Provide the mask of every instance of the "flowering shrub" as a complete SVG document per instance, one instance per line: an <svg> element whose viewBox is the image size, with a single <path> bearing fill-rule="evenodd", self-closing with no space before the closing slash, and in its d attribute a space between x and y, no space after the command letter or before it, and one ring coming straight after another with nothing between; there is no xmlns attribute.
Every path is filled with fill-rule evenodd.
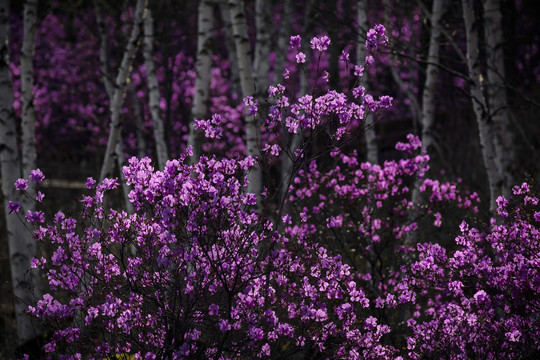
<svg viewBox="0 0 540 360"><path fill-rule="evenodd" d="M43 269L51 289L27 313L42 320L52 330L43 351L48 359L113 358L117 353L137 359L186 359L311 358L392 359L401 354L412 358L431 357L526 357L538 350L538 236L538 198L530 196L526 183L514 191L524 199L520 207L512 208L504 198L499 198L499 222L492 220L490 233L484 234L463 224L457 242L462 247L449 258L443 244L419 242L423 234L415 234L423 221L439 229L446 221L440 211L446 204L476 212L477 195L460 192L456 183L426 178L429 157L422 153L419 138L410 135L407 142L395 146L405 157L381 165L359 162L356 152L349 156L338 147L363 129L364 113L390 107L391 96L373 97L358 85L348 95L331 89L298 96L282 84L269 87L268 114L263 114L256 99L243 99L250 115L263 115L261 137L263 156L229 159L203 155L196 164L189 164L190 148L178 159L168 161L163 171L155 171L149 158L131 158L123 171L135 210L132 214L107 207L107 193L120 185L117 179L106 179L99 183L89 177L86 187L93 192L82 197L83 212L77 220L60 211L48 219L43 210L28 211L24 218L33 225L35 239L48 247L46 256L32 260L32 267ZM279 157L292 159L289 194L284 200L288 211L279 206L275 222L252 210L258 197L246 192L247 174L256 163L270 163ZM223 131L224 117L216 116L194 122L214 144L242 141L229 139L230 130ZM332 166L312 160L319 156L313 142L324 134L331 151ZM410 200L409 188L417 177L424 179L419 189L430 205L420 210ZM387 42L384 26L369 31L366 46L370 51ZM330 44L328 36L312 38L311 46L319 60ZM298 65L306 63L299 36L293 36L290 43ZM374 60L369 54L363 64L349 69L358 78ZM288 135L298 133L305 142L294 148ZM44 174L37 169L30 174L30 181L42 183ZM20 179L14 184L19 191L28 190L28 180ZM9 211L20 212L20 203L10 202ZM41 203L44 193L28 194ZM328 77L317 68L317 82ZM348 54L344 51L341 57L348 67ZM413 311L411 319L405 309L411 304Z"/></svg>
<svg viewBox="0 0 540 360"><path fill-rule="evenodd" d="M43 226L43 216L27 216L28 221L36 225L35 238L48 243L50 256L33 260L33 267L44 268L52 290L28 311L53 328L49 342L44 347L45 352L67 358L82 358L82 354L99 357L107 357L117 353L133 354L137 358L243 358L292 355L299 352L351 358L383 358L393 353L392 348L381 344L381 337L391 329L364 314L370 303L356 281L350 267L315 243L289 238L273 229L272 223L246 209L255 202L254 194L244 193L243 174L254 163L251 158L239 161L202 158L198 164L186 165L184 158L168 162L164 171L154 171L148 158L139 160L132 158L124 171L127 183L133 186L130 196L137 210L133 215L105 208L106 191L115 189L119 184L115 179L107 179L97 185L89 178L88 187L95 188L95 195L84 197L84 216L77 220L57 212L51 225ZM265 252L264 243L273 243L272 252Z"/></svg>
<svg viewBox="0 0 540 360"><path fill-rule="evenodd" d="M537 197L531 194L527 183L513 188L514 200L512 206L503 196L497 199L498 207L497 211L498 219L492 218L488 231L484 233L464 222L460 225L461 235L455 238L459 248L451 254L438 244L428 243L418 245L419 260L412 264L401 287L402 292L408 300L421 305L421 309L407 322L413 334L407 340L410 358L436 358L447 357L457 359L481 358L486 359L535 359L540 353L540 320L538 314L540 303L540 210Z"/></svg>

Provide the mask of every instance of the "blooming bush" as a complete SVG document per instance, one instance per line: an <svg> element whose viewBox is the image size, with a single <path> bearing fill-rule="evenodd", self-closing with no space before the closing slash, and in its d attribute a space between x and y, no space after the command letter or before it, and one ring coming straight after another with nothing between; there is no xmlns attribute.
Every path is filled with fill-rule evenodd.
<svg viewBox="0 0 540 360"><path fill-rule="evenodd" d="M514 191L524 201L514 209L505 198L498 199L500 220L493 220L488 235L464 224L456 241L461 248L448 257L443 243L424 243L424 224L437 228L445 225L444 206L475 211L479 196L460 191L456 183L427 178L429 156L420 152L421 141L413 135L395 147L405 156L379 165L359 162L357 154L347 155L340 147L362 130L365 112L389 108L392 98L383 95L376 100L358 85L348 94L330 90L298 96L282 84L269 87L268 113L260 111L258 99L244 98L249 115L262 116L261 138L263 155L260 159L202 156L197 163L190 164L191 148L178 159L168 161L162 172L154 169L149 158L131 158L123 171L135 210L132 214L108 207L108 193L120 186L118 179L87 180L87 188L93 192L82 197L83 213L75 219L60 211L48 218L42 209L25 213L26 221L33 225L34 237L47 247L46 255L32 261L32 266L43 270L51 289L27 312L50 327L48 343L43 348L46 357L63 359L110 358L119 353L138 359L179 359L318 358L381 359L435 357L526 357L538 351L538 236L538 199L530 195L526 183ZM264 209L274 220L254 210L258 195L246 192L247 174L256 163L269 164L281 157L292 160L287 197L277 207ZM220 114L196 121L196 125L214 142L227 137ZM378 26L368 33L367 47L372 50L387 42L384 27ZM410 190L416 178L423 179L419 190L428 205L421 208L410 200ZM310 44L319 60L330 44L328 36L314 37ZM324 136L332 165L316 160L322 154L315 149L316 138ZM306 63L307 56L300 51L301 37L293 36L290 43L298 64ZM349 69L358 78L374 60L370 54L362 64ZM30 181L43 182L44 174L37 169L30 174ZM14 184L19 191L28 190L28 180L20 179ZM293 147L289 134L297 134L305 141ZM19 213L21 205L11 201L9 211ZM28 194L41 203L45 194ZM317 71L316 83L328 75Z"/></svg>
<svg viewBox="0 0 540 360"><path fill-rule="evenodd" d="M134 214L104 208L106 192L119 186L116 180L107 179L97 185L89 178L88 187L95 188L95 195L83 197L85 209L83 217L77 220L59 212L54 215L53 223L45 227L43 217L28 217L28 221L37 225L36 240L48 242L50 257L33 260L33 267L44 268L52 290L28 311L52 327L50 342L44 346L45 353L66 358L81 358L82 354L99 357L107 357L117 353L134 354L135 358L243 358L277 356L284 357L298 353L355 358L382 358L394 353L391 348L381 344L382 336L391 329L364 314L370 303L356 282L350 267L315 243L290 238L275 231L271 222L246 209L255 202L255 195L244 192L243 174L254 162L250 158L240 161L202 158L198 164L186 165L185 158L168 162L164 171L154 171L148 158L139 160L132 158L124 171L127 183L133 186L130 196L137 210ZM274 244L269 253L263 244Z"/></svg>
<svg viewBox="0 0 540 360"><path fill-rule="evenodd" d="M540 319L538 315L540 304L540 211L538 198L532 195L527 182L513 188L514 199L510 201L502 197L498 198L497 218L492 218L488 231L483 232L463 222L460 227L461 235L455 239L460 248L450 254L438 244L428 243L418 245L419 260L412 264L401 287L402 292L408 294L407 299L421 306L420 311L407 322L413 334L407 340L410 358L441 358L468 359L472 357L486 359L532 359L540 355Z"/></svg>

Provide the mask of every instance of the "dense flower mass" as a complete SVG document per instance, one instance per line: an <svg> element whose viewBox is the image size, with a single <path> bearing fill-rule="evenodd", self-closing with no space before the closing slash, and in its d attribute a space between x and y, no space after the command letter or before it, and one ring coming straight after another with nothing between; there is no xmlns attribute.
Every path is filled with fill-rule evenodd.
<svg viewBox="0 0 540 360"><path fill-rule="evenodd" d="M103 208L104 190L112 190L119 184L108 179L97 186L82 222L58 212L53 223L35 230L36 240L50 243L50 258L34 259L34 266L46 268L52 292L47 294L28 312L54 326L54 332L45 349L50 354L65 354L70 358L77 358L82 350L103 357L122 352L130 352L141 358L148 351L161 358L243 358L312 351L327 355L351 358L380 358L394 353L391 348L381 343L382 336L389 331L389 327L363 315L370 304L350 267L315 243L281 234L274 229L271 222L247 210L256 201L253 194L245 193L243 172L253 164L248 160L218 160L203 157L196 165L185 165L185 158L169 161L164 171L154 171L148 159L131 159L124 172L127 181L133 188L129 196L138 211L133 214ZM38 225L42 220L32 217L27 220Z"/></svg>
<svg viewBox="0 0 540 360"><path fill-rule="evenodd" d="M464 217L478 213L479 195L465 191L459 183L428 178L429 160L417 135L395 145L399 158L376 164L361 160L356 151L347 149L346 142L365 129L365 114L390 108L393 97L369 95L357 80L375 59L369 54L349 71L355 78L351 94L325 88L299 95L289 86L276 84L268 88L268 98L261 101L249 96L230 114L215 114L209 119L195 120L195 128L203 131L210 145L239 142L230 138L230 117L245 113L260 118L260 157L204 155L192 163L190 146L178 159L169 160L161 171L154 168L151 158L131 158L122 173L134 211L130 213L108 205L121 184L120 179L86 180L87 191L80 199L84 211L76 218L59 210L51 216L40 208L29 210L23 216L46 251L32 261L32 267L42 269L50 287L36 303L28 308L28 314L41 320L49 330L43 357L64 359L111 358L120 353L135 359L192 359L315 358L352 359L455 358L534 358L540 351L538 314L540 283L540 203L527 183L514 188L514 198L497 198L498 212L485 229L462 221L454 243L448 241L458 229L446 215L455 211ZM280 205L271 204L262 211L255 211L260 196L270 203L267 189L262 195L247 192L248 174L257 165L273 166L276 159L291 160L291 170ZM388 42L384 26L378 25L367 33L366 49L373 51ZM299 35L290 37L291 61L310 66ZM326 35L310 39L312 52L319 60L331 43ZM38 190L29 194L27 179L18 179L14 186L40 203L45 195ZM46 176L37 168L28 177L39 186ZM20 202L9 201L9 212L20 212ZM319 77L327 83L328 73L316 71ZM347 64L350 55L344 50L341 59ZM293 134L303 140L294 146Z"/></svg>
<svg viewBox="0 0 540 360"><path fill-rule="evenodd" d="M74 219L59 211L46 226L43 212L29 212L26 219L35 226L34 238L49 245L49 256L33 260L33 267L45 269L51 290L28 312L53 328L44 350L48 354L74 360L90 354L102 358L123 352L142 359L151 354L157 358L257 358L284 357L298 353L350 359L393 359L400 355L411 358L438 357L448 354L466 360L472 353L487 358L529 358L540 349L537 313L540 284L539 260L538 200L525 184L513 190L520 201L511 206L506 198L499 198L498 221L493 218L489 232L483 233L463 222L456 240L459 248L451 253L437 243L418 243L416 252L405 245L418 225L406 216L406 177L425 174L427 158L413 155L421 143L413 136L395 147L411 152L411 158L388 163L382 168L336 152L341 165L323 175L312 162L308 171L299 173L289 202L303 206L297 216L283 215L284 232L277 231L271 221L249 210L256 198L245 190L245 173L254 164L253 159L231 160L202 157L197 164L187 165L185 157L167 162L164 171L155 171L148 158L130 160L123 173L131 188L130 199L137 210L133 215L103 207L107 193L120 185L114 178L97 184L89 180L95 195L86 196L84 218ZM434 205L446 201L465 208L472 207L477 195L462 197L454 185L426 179L422 187ZM344 243L343 257L332 255L327 249L331 242L356 238L360 243ZM403 347L390 346L384 339L388 336L400 342L401 322L406 320L409 334ZM346 201L365 203L356 214ZM376 269L378 261L394 265L381 272ZM412 318L402 319L407 304L412 305ZM432 215L436 226L441 217L438 212ZM385 212L392 214L393 222L388 222ZM402 260L391 258L400 253Z"/></svg>
<svg viewBox="0 0 540 360"><path fill-rule="evenodd" d="M449 254L441 245L430 243L418 244L419 259L412 264L402 286L403 293L412 291L422 314L409 320L408 324L413 334L408 340L411 358L436 357L450 356L455 359L467 359L473 356L485 359L535 359L540 353L540 320L537 315L540 304L540 237L538 213L538 198L530 193L528 183L514 188L514 204L510 205L507 198L499 197L497 213L500 219L492 218L488 230L483 232L464 222L460 225L461 235L456 237L457 250Z"/></svg>

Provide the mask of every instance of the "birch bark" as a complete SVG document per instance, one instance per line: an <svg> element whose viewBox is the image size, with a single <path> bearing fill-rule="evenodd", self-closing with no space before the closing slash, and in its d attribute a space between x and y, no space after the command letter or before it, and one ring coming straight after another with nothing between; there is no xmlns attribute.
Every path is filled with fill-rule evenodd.
<svg viewBox="0 0 540 360"><path fill-rule="evenodd" d="M245 16L243 6L242 0L228 0L228 3L236 51L242 94L244 98L248 96L253 96L254 92L254 85L250 57L249 41ZM257 126L255 117L249 114L246 108L246 137L247 155L252 157L259 158L259 150ZM258 195L261 193L262 185L262 179L261 168L257 162L248 175L248 179L249 183L247 189L248 192ZM261 207L260 204L259 196L257 196L257 208Z"/></svg>
<svg viewBox="0 0 540 360"><path fill-rule="evenodd" d="M130 37L127 44L116 79L113 95L110 106L111 116L110 128L108 140L100 175L100 180L111 176L113 168L113 161L119 156L124 156L117 153L117 144L120 133L121 123L120 118L124 96L126 92L126 88L127 80L131 67L139 42L141 35L141 26L144 20L148 0L137 0L134 17L134 21Z"/></svg>
<svg viewBox="0 0 540 360"><path fill-rule="evenodd" d="M496 155L492 141L493 137L493 133L488 118L488 110L485 98L483 94L483 78L479 68L478 31L471 0L462 0L462 8L466 32L467 58L467 62L469 73L469 83L472 103L479 131L480 142L484 163L488 178L490 197L490 209L493 213L496 209L496 197L502 193L502 181L496 161Z"/></svg>
<svg viewBox="0 0 540 360"><path fill-rule="evenodd" d="M121 181L126 211L129 213L133 213L133 207L129 199L129 194L130 190L124 179L122 170L125 164L125 157L123 151L123 142L120 133L121 122L120 121L120 115L122 106L122 102L125 95L129 71L126 71L123 86L118 83L118 79L122 71L122 66L126 57L127 49L124 54L116 84L113 84L108 67L109 62L108 51L108 39L103 14L99 5L98 0L94 0L94 4L100 39L100 68L107 94L109 98L111 113L111 127L115 118L115 114L112 109L116 109L117 134L116 135L117 139L112 145L114 147L110 161L110 167L105 175L103 175L105 160L103 164L100 179L102 180L106 177L112 176L113 166L113 160L116 160ZM135 9L134 26L139 26L139 35L141 23L137 23L137 14L138 8ZM122 94L117 103L115 101L117 93L122 88ZM106 157L109 152L109 143L111 139L111 129L106 150ZM129 64L130 69L133 59L136 48L133 52L132 58ZM139 6L139 0L136 5ZM134 29L132 29L132 37ZM134 42L137 43L138 39Z"/></svg>
<svg viewBox="0 0 540 360"><path fill-rule="evenodd" d="M422 151L429 154L431 147L436 146L435 140L433 134L434 127L435 101L436 82L438 74L438 69L441 31L440 22L444 8L443 4L443 0L433 0L432 9L430 19L431 27L426 70L426 76L422 95L421 122L422 130L421 135L422 147ZM421 182L424 180L416 176L411 198L414 204L419 205L420 200L419 198ZM415 234L410 236L417 236Z"/></svg>
<svg viewBox="0 0 540 360"><path fill-rule="evenodd" d="M487 95L489 107L489 116L494 129L494 135L493 139L495 151L500 165L500 172L503 183L502 188L503 194L507 197L511 195L511 188L516 185L515 172L515 154L510 123L511 117L506 94L505 80L506 76L505 71L503 45L504 41L502 32L501 5L501 0L483 0L484 16L484 30L486 47L487 83Z"/></svg>
<svg viewBox="0 0 540 360"><path fill-rule="evenodd" d="M257 94L264 96L268 90L270 67L269 63L271 39L270 38L271 20L272 22L271 2L266 0L256 0L255 5L255 23L256 31L255 52L253 68L254 68L254 73L255 89Z"/></svg>
<svg viewBox="0 0 540 360"><path fill-rule="evenodd" d="M440 22L444 9L443 4L443 0L434 0L432 5L431 20L431 29L428 53L427 60L426 75L422 97L422 110L421 114L422 136L422 149L428 152L430 147L435 141L433 136L433 132L435 108L435 100L436 82L438 75L438 70L439 56L441 32Z"/></svg>
<svg viewBox="0 0 540 360"><path fill-rule="evenodd" d="M276 84L283 82L283 73L285 69L285 61L287 56L290 37L292 34L290 33L291 29L291 17L293 14L293 7L292 0L285 0L284 5L283 12L281 18L280 30L279 37L277 43L276 57L274 68L273 83Z"/></svg>
<svg viewBox="0 0 540 360"><path fill-rule="evenodd" d="M136 127L137 145L137 153L139 158L143 158L146 154L146 142L144 138L144 131L143 127L144 122L144 118L140 108L140 104L139 99L135 90L133 83L130 83L128 91L132 101Z"/></svg>
<svg viewBox="0 0 540 360"><path fill-rule="evenodd" d="M358 0L357 5L358 34L357 41L356 56L358 65L363 65L366 55L365 45L366 35L369 28L367 18L367 0ZM378 148L376 140L375 120L372 112L368 112L365 120L364 131L364 136L366 143L366 157L369 162L373 164L378 163ZM364 74L360 85L365 87L367 91L369 85L369 76L367 70Z"/></svg>
<svg viewBox="0 0 540 360"><path fill-rule="evenodd" d="M227 53L229 56L230 64L231 91L234 93L238 93L241 91L240 86L240 77L237 63L234 59L236 58L236 51L235 46L234 37L232 33L232 27L230 14L227 1L220 1L218 5L220 17L223 24L223 30L224 42L226 49Z"/></svg>
<svg viewBox="0 0 540 360"><path fill-rule="evenodd" d="M201 0L198 9L198 30L197 47L196 76L195 91L192 110L192 118L196 119L200 120L206 117L208 112L208 103L210 83L210 73L212 61L211 56L211 31L213 22L212 13L212 5L207 1ZM198 161L202 153L202 149L203 135L201 131L195 129L193 119L190 124L190 131L188 141L188 145L193 146L193 151L192 162L194 163Z"/></svg>
<svg viewBox="0 0 540 360"><path fill-rule="evenodd" d="M35 110L33 98L34 79L33 60L35 49L36 26L37 8L37 0L25 0L24 5L24 13L23 40L21 52L21 72L22 122L21 128L22 132L21 142L22 156L22 174L27 177L32 169L36 168L35 128ZM25 210L33 209L33 202L25 201ZM29 183L29 193L35 193L35 183Z"/></svg>
<svg viewBox="0 0 540 360"><path fill-rule="evenodd" d="M153 17L149 8L146 17L144 20L144 49L143 53L149 90L149 103L154 129L154 136L156 144L156 150L159 168L163 171L168 158L168 154L164 131L164 127L162 118L160 114L160 109L159 105L160 101L160 97L159 86L156 75L153 57L153 50L154 32Z"/></svg>
<svg viewBox="0 0 540 360"><path fill-rule="evenodd" d="M31 339L36 335L37 329L31 320L25 313L28 305L34 303L36 298L40 297L37 274L33 271L29 272L31 259L35 256L36 245L28 230L18 216L7 211L8 201L22 201L20 192L15 190L14 184L21 174L20 156L16 138L15 117L13 106L13 90L9 70L8 49L9 15L9 0L0 0L0 167L2 182L2 189L6 213L7 241L8 239L12 284L15 301L15 310L18 340L21 344Z"/></svg>

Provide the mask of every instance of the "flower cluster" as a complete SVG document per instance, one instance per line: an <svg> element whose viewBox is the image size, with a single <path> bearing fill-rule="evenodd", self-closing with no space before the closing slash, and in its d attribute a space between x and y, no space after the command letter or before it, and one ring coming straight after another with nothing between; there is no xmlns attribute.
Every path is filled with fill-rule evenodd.
<svg viewBox="0 0 540 360"><path fill-rule="evenodd" d="M340 358L390 358L396 350L382 343L382 338L391 328L364 314L370 303L350 267L315 243L276 232L272 223L247 209L255 203L255 195L245 192L244 172L253 165L253 160L219 160L203 156L197 164L187 165L185 158L169 161L163 171L154 171L148 158L139 160L133 157L124 169L124 176L133 189L129 196L137 211L133 214L104 208L104 196L119 185L115 179L107 179L97 185L89 181L95 192L86 203L85 217L75 220L59 211L48 225L43 226L41 218L28 218L36 227L35 238L49 246L49 257L33 260L33 266L45 269L51 290L28 312L54 328L49 342L44 348L47 353L74 359L89 355L107 357L117 353L133 354L136 360L151 355L160 358L243 358L277 356L300 352L313 352Z"/></svg>
<svg viewBox="0 0 540 360"><path fill-rule="evenodd" d="M413 263L401 287L402 294L409 293L408 300L416 302L417 313L407 321L412 333L408 340L409 357L413 358L434 357L449 357L457 359L467 359L473 356L485 359L515 359L534 358L540 350L540 322L537 314L540 304L540 237L538 211L538 198L530 194L529 186L525 183L514 188L514 205L509 205L508 199L499 198L497 211L501 219L491 219L489 231L483 232L464 222L460 225L461 233L455 240L458 248L450 254L438 244L428 243L418 245L419 259Z"/></svg>
<svg viewBox="0 0 540 360"><path fill-rule="evenodd" d="M442 208L462 209L463 215L468 208L472 215L476 210L477 195L461 191L455 183L447 182L443 183L425 177L429 166L429 156L420 154L421 144L417 136L409 135L407 143L397 143L396 148L405 154L402 159L385 162L381 165L359 161L355 151L350 157L337 150L331 154L335 159L337 166L323 170L314 160L307 169L302 169L294 180L287 201L298 217L288 221L290 225L284 230L287 234L304 237L320 242L330 249L335 249L359 272L358 276L365 281L364 288L379 308L389 307L394 308L397 304L394 292L401 275L401 269L414 251L412 239L418 228L426 232L430 227L442 227ZM424 210L411 201L410 187L417 176L424 179L419 193L429 201L429 208ZM412 212L418 214L416 218L411 217ZM416 220L423 220L421 224Z"/></svg>

